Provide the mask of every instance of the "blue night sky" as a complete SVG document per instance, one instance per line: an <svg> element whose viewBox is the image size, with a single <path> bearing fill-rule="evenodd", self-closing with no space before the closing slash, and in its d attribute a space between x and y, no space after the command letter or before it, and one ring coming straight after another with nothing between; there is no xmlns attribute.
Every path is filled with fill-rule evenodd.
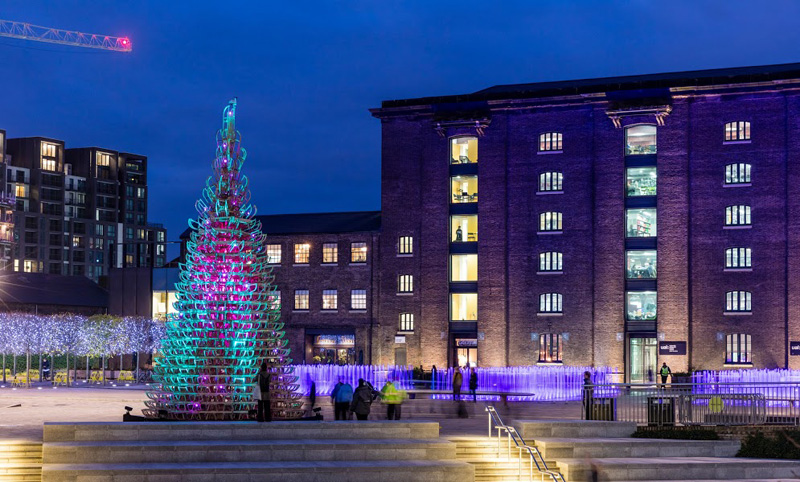
<svg viewBox="0 0 800 482"><path fill-rule="evenodd" d="M774 1L765 4L737 1L461 1L248 2L3 0L0 18L87 32L131 37L135 50L129 55L1 38L0 47L2 63L0 125L12 137L41 135L65 140L68 147L95 145L149 156L150 221L165 223L173 240L185 228L210 167L223 106L232 96L239 96L238 126L249 155L245 170L250 177L254 202L262 214L380 209L380 124L366 110L380 105L381 100L472 92L492 85L791 62L800 61L800 2Z"/></svg>

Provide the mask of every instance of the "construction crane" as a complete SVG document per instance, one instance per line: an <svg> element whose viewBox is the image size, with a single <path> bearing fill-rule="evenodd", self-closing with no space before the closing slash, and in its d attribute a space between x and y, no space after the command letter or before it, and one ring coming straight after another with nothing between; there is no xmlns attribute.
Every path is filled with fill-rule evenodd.
<svg viewBox="0 0 800 482"><path fill-rule="evenodd" d="M76 31L71 31L39 26L28 23L5 20L0 20L0 36L43 42L80 47L92 48L124 52L131 52L132 44L128 37L117 37L85 33Z"/></svg>

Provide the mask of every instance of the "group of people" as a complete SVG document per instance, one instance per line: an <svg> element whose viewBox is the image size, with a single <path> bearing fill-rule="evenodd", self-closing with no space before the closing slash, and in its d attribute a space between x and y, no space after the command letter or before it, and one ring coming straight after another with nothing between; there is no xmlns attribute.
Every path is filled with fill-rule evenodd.
<svg viewBox="0 0 800 482"><path fill-rule="evenodd" d="M387 420L400 420L402 403L408 396L405 390L397 388L392 380L388 379L380 391L377 391L369 381L360 378L357 387L354 391L351 385L340 378L330 395L334 408L335 420L349 420L351 412L359 420L367 420L371 411L372 403L378 398L387 408Z"/></svg>

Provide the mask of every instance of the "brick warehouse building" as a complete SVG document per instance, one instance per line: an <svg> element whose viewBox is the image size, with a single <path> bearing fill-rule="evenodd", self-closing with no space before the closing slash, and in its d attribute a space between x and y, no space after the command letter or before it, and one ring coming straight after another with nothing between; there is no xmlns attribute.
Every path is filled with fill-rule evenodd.
<svg viewBox="0 0 800 482"><path fill-rule="evenodd" d="M292 351L304 350L310 363L307 329L328 335L344 329L353 334L366 363L402 363L443 366L470 363L486 366L550 364L618 366L629 381L640 381L663 360L676 371L733 367L800 367L799 358L790 349L800 338L800 293L794 277L800 263L800 200L788 190L800 184L800 64L792 64L494 87L467 95L388 101L372 111L382 124L382 211L367 234L369 271L354 273L358 266L323 267L324 243L336 243L339 258L348 256L351 241L334 220L299 233L263 221L269 244L277 239L282 247L282 264L275 272ZM356 284L366 286L367 310L355 315L346 307ZM291 263L298 246L308 246L310 263ZM337 310L323 310L327 290L336 289Z"/></svg>
<svg viewBox="0 0 800 482"><path fill-rule="evenodd" d="M392 339L402 312L416 316L415 331L404 338L410 363L441 366L466 357L484 366L544 363L591 364L625 367L626 380L639 380L662 359L676 371L697 368L719 369L725 366L800 367L798 358L790 355L789 341L800 340L800 293L796 276L800 235L800 199L788 190L800 188L800 64L491 87L469 95L389 101L371 112L382 122L382 219L380 268L379 323L383 332L380 362L392 361ZM396 257L398 239L411 236L416 244L414 257ZM415 283L411 296L398 296L398 276L411 275Z"/></svg>

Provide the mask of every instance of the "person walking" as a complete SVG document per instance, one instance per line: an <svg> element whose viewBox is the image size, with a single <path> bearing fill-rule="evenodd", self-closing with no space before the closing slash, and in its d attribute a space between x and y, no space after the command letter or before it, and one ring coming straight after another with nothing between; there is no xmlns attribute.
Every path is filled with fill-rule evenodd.
<svg viewBox="0 0 800 482"><path fill-rule="evenodd" d="M585 371L584 374L583 384L582 399L584 411L584 420L592 420L592 408L593 390L593 386L591 378L591 374L589 371Z"/></svg>
<svg viewBox="0 0 800 482"><path fill-rule="evenodd" d="M460 396L463 383L463 376L458 366L455 366L454 369L453 382L452 387L454 400L460 401L461 400Z"/></svg>
<svg viewBox="0 0 800 482"><path fill-rule="evenodd" d="M348 420L348 411L353 399L353 387L348 383L344 383L342 378L340 377L338 382L331 393L331 400L334 406L335 420Z"/></svg>
<svg viewBox="0 0 800 482"><path fill-rule="evenodd" d="M670 367L665 363L667 362L663 362L663 364L659 371L661 378L662 385L667 383L668 376L671 375L671 371Z"/></svg>
<svg viewBox="0 0 800 482"><path fill-rule="evenodd" d="M469 385L469 389L473 397L473 402L476 403L477 401L477 397L476 393L478 384L478 377L476 372L475 367L471 367L471 369L468 383Z"/></svg>
<svg viewBox="0 0 800 482"><path fill-rule="evenodd" d="M272 417L270 403L270 384L271 376L267 369L267 362L262 362L260 369L254 380L255 384L254 393L254 397L257 401L257 418L258 422L272 422Z"/></svg>
<svg viewBox="0 0 800 482"><path fill-rule="evenodd" d="M400 420L401 416L401 408L403 400L407 397L407 393L403 390L397 389L391 379L387 379L387 383L383 386L380 394L381 400L387 407L387 420Z"/></svg>
<svg viewBox="0 0 800 482"><path fill-rule="evenodd" d="M359 384L354 393L352 401L350 406L350 410L355 413L358 420L367 420L370 413L372 403L375 398L375 393L373 388L363 379L359 379Z"/></svg>

